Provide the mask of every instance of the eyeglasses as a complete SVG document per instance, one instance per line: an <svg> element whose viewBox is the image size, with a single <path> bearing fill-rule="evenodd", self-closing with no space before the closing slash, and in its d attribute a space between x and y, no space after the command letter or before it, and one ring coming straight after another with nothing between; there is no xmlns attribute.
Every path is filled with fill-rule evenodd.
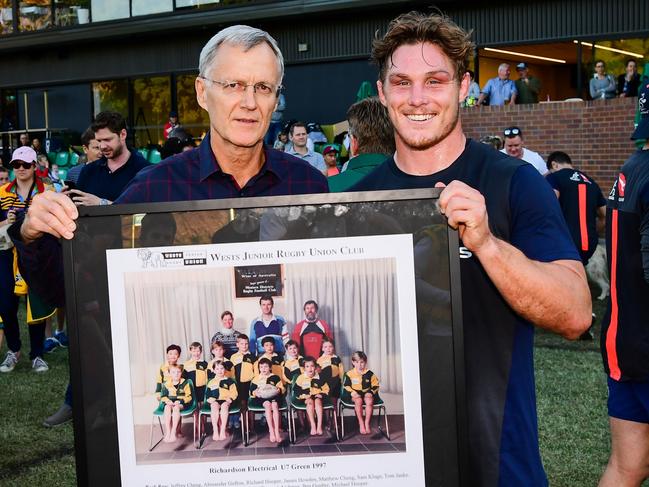
<svg viewBox="0 0 649 487"><path fill-rule="evenodd" d="M12 168L16 170L21 168L25 169L29 169L33 167L33 164L28 162L18 161L12 161L11 164Z"/></svg>
<svg viewBox="0 0 649 487"><path fill-rule="evenodd" d="M521 134L521 130L520 129L516 127L511 127L513 128L508 128L504 130L504 136L509 137L513 137L517 136Z"/></svg>
<svg viewBox="0 0 649 487"><path fill-rule="evenodd" d="M216 84L220 86L224 94L229 95L242 95L248 87L253 87L253 93L266 97L274 96L278 96L283 87L281 85L277 86L264 82L260 82L252 84L247 84L241 81L234 81L226 80L222 81L210 79L202 76L198 77L204 80Z"/></svg>

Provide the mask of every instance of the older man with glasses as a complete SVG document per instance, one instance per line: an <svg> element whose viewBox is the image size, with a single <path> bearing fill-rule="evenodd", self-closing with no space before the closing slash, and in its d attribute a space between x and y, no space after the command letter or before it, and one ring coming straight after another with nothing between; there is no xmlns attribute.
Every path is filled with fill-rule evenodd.
<svg viewBox="0 0 649 487"><path fill-rule="evenodd" d="M536 152L526 148L524 142L522 130L517 127L510 127L503 130L504 140L504 148L500 151L515 158L523 160L534 166L541 175L545 175L548 171L546 163L540 155Z"/></svg>
<svg viewBox="0 0 649 487"><path fill-rule="evenodd" d="M138 174L114 203L160 202L316 193L328 193L327 181L323 174L300 159L264 146L263 140L278 102L284 71L283 56L275 40L267 32L247 26L239 25L226 28L210 39L200 52L199 75L195 81L197 101L209 114L210 130L198 148L175 155ZM76 228L77 208L67 196L60 194L38 196L21 225L12 225L8 232L15 243L27 282L43 291L49 302L61 306L64 302L62 275L61 249L56 237L71 239ZM55 418L58 423L71 417L67 398L60 411L62 420ZM48 265L47 269L36 269L33 263L39 261L40 255Z"/></svg>
<svg viewBox="0 0 649 487"><path fill-rule="evenodd" d="M115 203L130 203L213 199L254 196L264 196L328 192L327 182L322 173L300 159L264 146L263 140L278 102L284 71L283 57L276 42L267 32L254 28L240 25L226 28L215 35L202 49L199 61L199 74L195 82L197 101L209 114L210 130L198 148L174 156L137 175ZM78 211L67 198L54 195L37 199L21 227L20 238L28 243L47 233L57 237L72 238Z"/></svg>

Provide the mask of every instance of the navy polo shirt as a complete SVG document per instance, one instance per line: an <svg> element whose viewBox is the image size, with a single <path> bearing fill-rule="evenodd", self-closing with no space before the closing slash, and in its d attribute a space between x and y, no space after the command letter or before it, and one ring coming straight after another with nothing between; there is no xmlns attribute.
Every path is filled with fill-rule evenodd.
<svg viewBox="0 0 649 487"><path fill-rule="evenodd" d="M547 481L539 453L533 358L533 326L515 313L502 298L475 256L469 255L460 258L465 356L469 446L468 486L546 487ZM556 197L550 187L532 165L493 150L484 144L468 139L463 153L448 167L433 175L417 176L403 173L391 157L349 190L362 191L434 187L437 182L449 183L453 180L462 181L481 192L485 196L491 232L522 251L529 259L545 262L567 259L580 260L567 228Z"/></svg>
<svg viewBox="0 0 649 487"><path fill-rule="evenodd" d="M111 172L107 164L107 160L105 156L84 166L79 176L77 183L77 188L82 191L92 194L100 198L104 198L110 201L115 201L129 183L141 169L151 165L135 150L129 149L131 154L126 163L115 171Z"/></svg>
<svg viewBox="0 0 649 487"><path fill-rule="evenodd" d="M232 176L222 170L211 148L209 133L198 148L175 155L143 171L135 177L116 202L120 204L133 203L201 200L245 197L329 193L326 177L322 173L303 160L277 150L264 148L265 161L258 173L247 182L244 187L240 187Z"/></svg>

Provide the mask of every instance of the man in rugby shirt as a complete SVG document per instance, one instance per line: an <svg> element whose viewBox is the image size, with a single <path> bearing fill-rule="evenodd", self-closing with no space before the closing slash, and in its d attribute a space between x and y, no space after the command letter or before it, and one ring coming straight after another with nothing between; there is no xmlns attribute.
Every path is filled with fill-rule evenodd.
<svg viewBox="0 0 649 487"><path fill-rule="evenodd" d="M640 486L649 476L649 82L642 82L639 100L641 119L630 139L645 140L643 147L637 151L624 163L608 197L606 217L606 239L611 291L606 313L602 323L601 346L605 370L608 376L608 409L612 448L610 459L600 482L599 487Z"/></svg>

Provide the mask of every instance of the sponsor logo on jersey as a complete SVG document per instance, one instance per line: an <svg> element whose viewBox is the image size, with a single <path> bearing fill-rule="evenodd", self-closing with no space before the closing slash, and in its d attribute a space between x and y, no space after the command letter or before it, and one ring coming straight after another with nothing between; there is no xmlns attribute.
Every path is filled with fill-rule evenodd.
<svg viewBox="0 0 649 487"><path fill-rule="evenodd" d="M461 259L467 259L472 257L473 255L471 251L468 248L461 246L459 248L459 255Z"/></svg>
<svg viewBox="0 0 649 487"><path fill-rule="evenodd" d="M618 189L619 197L620 201L623 201L625 195L626 181L625 175L621 172L618 177L617 187Z"/></svg>

